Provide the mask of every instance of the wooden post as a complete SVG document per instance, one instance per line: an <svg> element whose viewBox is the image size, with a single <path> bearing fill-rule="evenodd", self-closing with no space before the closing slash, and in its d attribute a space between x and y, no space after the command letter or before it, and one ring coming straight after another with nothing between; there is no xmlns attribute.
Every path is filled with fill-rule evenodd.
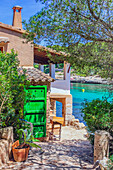
<svg viewBox="0 0 113 170"><path fill-rule="evenodd" d="M109 138L110 136L108 132L100 130L98 130L95 132L94 147L94 162L96 162L98 160L103 160L104 157L107 157L108 159L109 151Z"/></svg>

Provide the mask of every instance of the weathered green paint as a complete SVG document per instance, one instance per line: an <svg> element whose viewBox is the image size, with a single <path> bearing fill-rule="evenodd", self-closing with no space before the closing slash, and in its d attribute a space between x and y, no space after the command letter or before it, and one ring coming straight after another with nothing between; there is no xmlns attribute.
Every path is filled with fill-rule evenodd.
<svg viewBox="0 0 113 170"><path fill-rule="evenodd" d="M24 119L32 123L33 125L33 134L35 138L44 137L46 136L46 109L47 101L46 103L47 99L47 86L31 86L27 89L25 89L26 95L26 100L24 106Z"/></svg>

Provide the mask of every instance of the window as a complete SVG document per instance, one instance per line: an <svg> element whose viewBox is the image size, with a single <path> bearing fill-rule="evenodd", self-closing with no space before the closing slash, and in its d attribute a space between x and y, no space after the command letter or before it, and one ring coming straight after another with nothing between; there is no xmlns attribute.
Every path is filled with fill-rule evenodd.
<svg viewBox="0 0 113 170"><path fill-rule="evenodd" d="M3 52L3 47L0 47L0 52L4 53Z"/></svg>

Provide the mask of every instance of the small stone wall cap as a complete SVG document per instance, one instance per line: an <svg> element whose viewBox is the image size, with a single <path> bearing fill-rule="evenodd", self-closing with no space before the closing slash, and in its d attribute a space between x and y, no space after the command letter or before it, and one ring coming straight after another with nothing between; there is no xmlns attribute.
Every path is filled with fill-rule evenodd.
<svg viewBox="0 0 113 170"><path fill-rule="evenodd" d="M104 130L98 130L94 132L96 133L95 134L101 135L104 134L109 135L109 132L108 132Z"/></svg>

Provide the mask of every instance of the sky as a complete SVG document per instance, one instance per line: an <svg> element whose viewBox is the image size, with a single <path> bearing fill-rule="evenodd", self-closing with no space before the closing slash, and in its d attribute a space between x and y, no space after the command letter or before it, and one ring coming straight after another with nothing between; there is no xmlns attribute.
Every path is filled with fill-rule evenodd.
<svg viewBox="0 0 113 170"><path fill-rule="evenodd" d="M0 22L10 25L12 25L13 15L13 6L18 5L22 7L23 7L22 12L22 20L24 20L24 19L28 21L28 19L39 11L40 11L41 7L42 9L42 4L38 2L37 4L35 0L0 0Z"/></svg>

